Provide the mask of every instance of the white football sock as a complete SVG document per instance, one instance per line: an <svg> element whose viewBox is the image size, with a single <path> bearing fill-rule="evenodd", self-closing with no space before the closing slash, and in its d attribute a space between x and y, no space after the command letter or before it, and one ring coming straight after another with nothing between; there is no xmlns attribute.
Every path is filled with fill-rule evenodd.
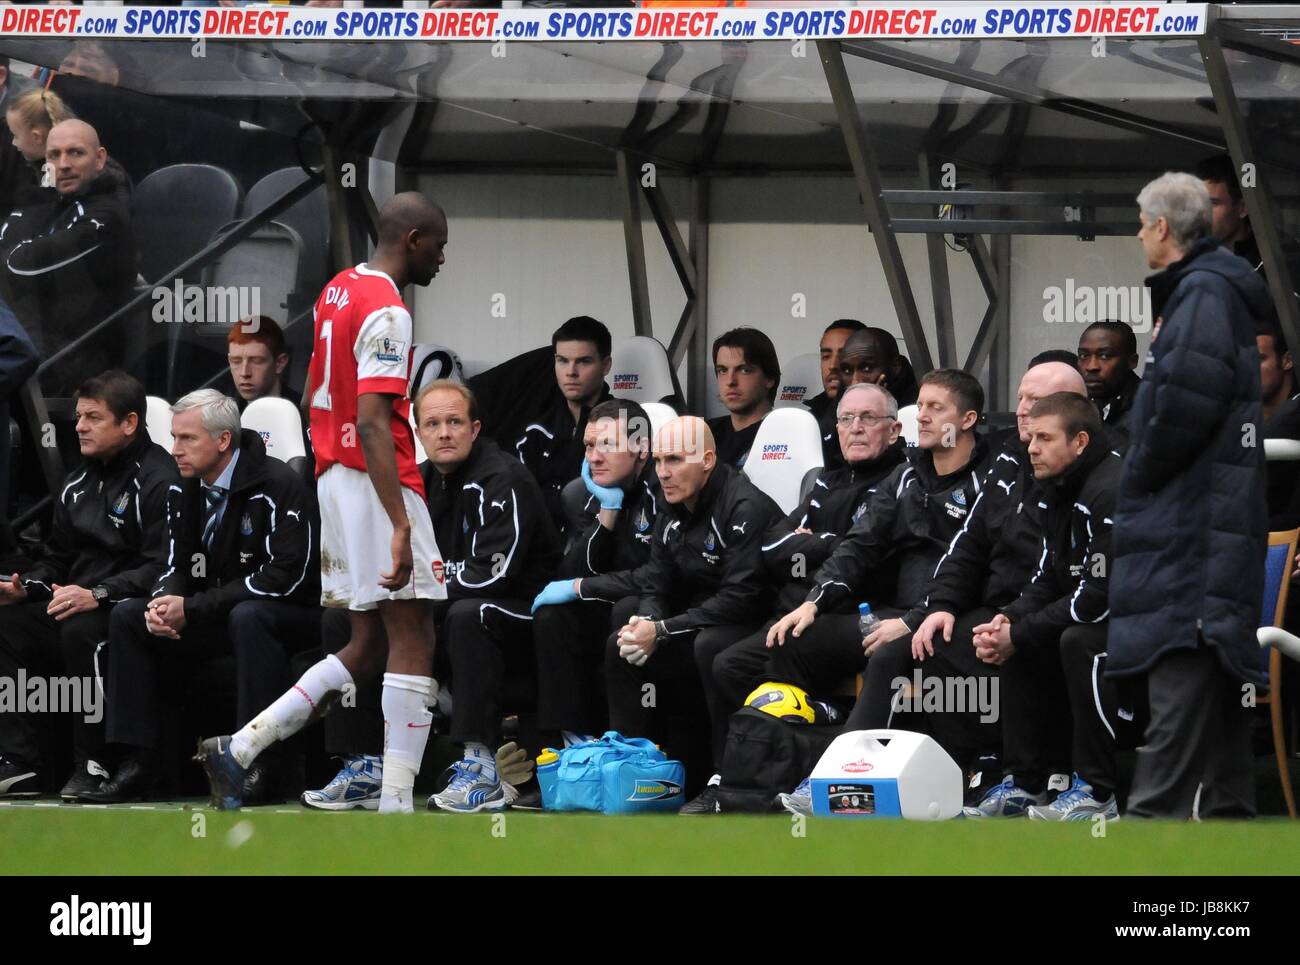
<svg viewBox="0 0 1300 965"><path fill-rule="evenodd" d="M437 686L432 677L388 673L384 675L381 703L385 721L385 744L379 813L413 812L412 792L415 778L419 771L433 718L427 707L436 692Z"/></svg>
<svg viewBox="0 0 1300 965"><path fill-rule="evenodd" d="M230 748L233 756L241 766L247 768L260 753L272 744L290 737L301 729L311 718L312 713L325 697L353 683L351 674L335 654L331 654L307 669L297 683L232 736Z"/></svg>
<svg viewBox="0 0 1300 965"><path fill-rule="evenodd" d="M484 744L479 742L464 742L464 759L480 763L480 774L485 780L494 781L498 779L496 766L495 753Z"/></svg>

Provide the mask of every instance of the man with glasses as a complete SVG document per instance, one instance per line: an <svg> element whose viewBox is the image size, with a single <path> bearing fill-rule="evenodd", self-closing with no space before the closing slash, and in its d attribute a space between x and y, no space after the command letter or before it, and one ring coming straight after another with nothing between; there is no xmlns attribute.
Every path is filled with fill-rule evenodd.
<svg viewBox="0 0 1300 965"><path fill-rule="evenodd" d="M852 526L863 516L876 485L906 465L906 447L900 437L896 402L883 386L863 383L841 391L834 423L844 464L837 468L823 468L808 494L790 514L773 524L765 533L762 548L764 568L777 593L774 615L759 631L719 654L712 666L714 683L733 707L739 706L750 691L761 683L770 653L766 637L776 618L798 607L814 587L813 577Z"/></svg>

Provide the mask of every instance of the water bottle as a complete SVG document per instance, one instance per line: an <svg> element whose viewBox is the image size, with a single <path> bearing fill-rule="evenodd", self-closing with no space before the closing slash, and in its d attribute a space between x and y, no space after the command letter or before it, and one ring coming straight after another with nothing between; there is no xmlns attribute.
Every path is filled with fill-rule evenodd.
<svg viewBox="0 0 1300 965"><path fill-rule="evenodd" d="M859 628L861 636L864 638L869 635L880 626L880 619L873 614L869 603L864 603L859 604Z"/></svg>
<svg viewBox="0 0 1300 965"><path fill-rule="evenodd" d="M546 747L536 759L536 775L541 793L543 808L553 807L555 802L555 785L557 777L559 764L559 756L556 750Z"/></svg>

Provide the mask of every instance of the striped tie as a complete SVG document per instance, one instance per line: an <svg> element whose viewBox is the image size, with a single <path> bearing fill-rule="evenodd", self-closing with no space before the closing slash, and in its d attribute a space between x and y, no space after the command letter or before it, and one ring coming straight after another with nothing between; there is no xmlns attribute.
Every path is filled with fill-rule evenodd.
<svg viewBox="0 0 1300 965"><path fill-rule="evenodd" d="M205 522L202 539L206 550L211 551L218 520L219 511L225 500L226 491L223 487L211 486L205 489L206 511Z"/></svg>

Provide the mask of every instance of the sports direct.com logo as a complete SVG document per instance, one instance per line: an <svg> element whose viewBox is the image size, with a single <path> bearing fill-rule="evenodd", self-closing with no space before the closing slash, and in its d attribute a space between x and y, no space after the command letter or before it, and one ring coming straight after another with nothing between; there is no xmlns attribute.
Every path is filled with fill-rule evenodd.
<svg viewBox="0 0 1300 965"><path fill-rule="evenodd" d="M612 390L633 390L638 387L639 375L635 373L624 373L614 375L612 382Z"/></svg>
<svg viewBox="0 0 1300 965"><path fill-rule="evenodd" d="M539 41L778 39L1106 36L1193 36L1205 33L1208 4L1180 4L1172 11L1164 4L1059 4L1047 8L1012 4L926 6L895 3L845 9L831 4L812 3L791 9L535 10L451 10L277 9L211 8L203 10L137 5L121 8L4 7L0 19L0 35L141 39L241 39L392 40L417 42L430 40Z"/></svg>
<svg viewBox="0 0 1300 965"><path fill-rule="evenodd" d="M764 461L784 461L788 459L788 452L789 446L785 444L768 444L763 447L761 458Z"/></svg>
<svg viewBox="0 0 1300 965"><path fill-rule="evenodd" d="M779 395L779 401L796 402L801 401L807 393L808 387L805 385L789 385L783 387Z"/></svg>

